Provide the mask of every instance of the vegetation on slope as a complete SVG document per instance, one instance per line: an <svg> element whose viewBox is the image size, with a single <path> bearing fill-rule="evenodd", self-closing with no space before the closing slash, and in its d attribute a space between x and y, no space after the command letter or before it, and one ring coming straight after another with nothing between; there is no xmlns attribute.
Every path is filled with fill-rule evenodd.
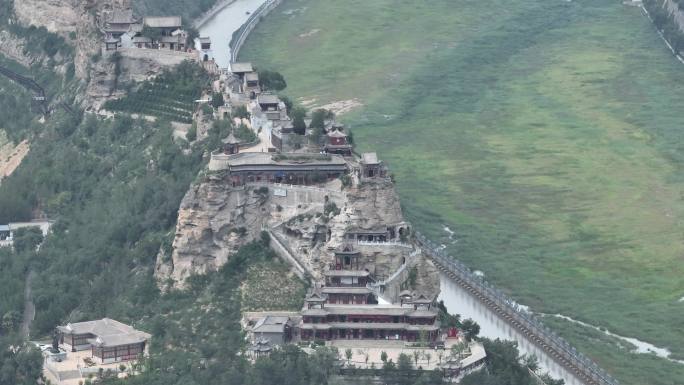
<svg viewBox="0 0 684 385"><path fill-rule="evenodd" d="M189 25L193 20L201 15L217 3L217 0L133 0L133 4L136 14L148 16L174 16L178 15L182 16L184 25Z"/></svg>
<svg viewBox="0 0 684 385"><path fill-rule="evenodd" d="M189 61L183 63L172 71L167 70L151 80L146 81L139 85L139 89L117 100L108 100L104 106L107 110L145 115L185 123L191 123L195 106L195 102L201 95L201 86L208 81L208 75L199 67ZM199 85L195 82L199 80Z"/></svg>
<svg viewBox="0 0 684 385"><path fill-rule="evenodd" d="M684 303L677 301L684 295L682 225L678 220L684 213L680 192L684 186L684 156L681 147L682 70L639 9L608 0L560 2L514 0L503 7L496 1L359 1L287 1L255 29L240 55L261 67L276 68L288 79L288 96L324 103L357 98L365 107L341 118L352 126L361 150L376 150L392 167L405 210L416 228L447 245L452 253L537 311L562 314L670 349L675 357L684 358ZM649 355L632 355L616 346L610 356L586 341L577 345L626 384L672 384L684 377L683 366L661 359L662 371L653 378ZM446 225L455 232L452 240L443 229Z"/></svg>
<svg viewBox="0 0 684 385"><path fill-rule="evenodd" d="M54 59L59 55L62 60L73 55L74 51L64 38L54 33L49 32L45 27L25 26L17 22L14 13L14 6L13 0L3 1L0 5L0 27L7 30L11 33L26 40L25 51L26 54L40 55L47 55L51 60L47 63L51 66L55 64Z"/></svg>

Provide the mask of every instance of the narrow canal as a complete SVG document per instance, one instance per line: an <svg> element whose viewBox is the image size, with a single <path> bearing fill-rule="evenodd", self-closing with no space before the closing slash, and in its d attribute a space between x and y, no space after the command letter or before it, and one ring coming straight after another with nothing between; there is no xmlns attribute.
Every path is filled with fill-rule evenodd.
<svg viewBox="0 0 684 385"><path fill-rule="evenodd" d="M265 2L265 0L237 0L222 9L204 23L197 27L201 36L208 36L211 38L214 57L220 68L227 68L229 64L230 52L229 44L233 34L237 30L246 22L252 12Z"/></svg>
<svg viewBox="0 0 684 385"><path fill-rule="evenodd" d="M445 274L440 273L440 285L441 291L438 299L443 301L450 313L460 314L462 319L471 318L480 325L480 336L492 339L513 340L517 342L521 354L535 355L539 361L541 372L547 372L554 378L561 378L565 380L566 385L582 385L583 383L567 370L556 362L536 345L527 339L514 328L460 286Z"/></svg>

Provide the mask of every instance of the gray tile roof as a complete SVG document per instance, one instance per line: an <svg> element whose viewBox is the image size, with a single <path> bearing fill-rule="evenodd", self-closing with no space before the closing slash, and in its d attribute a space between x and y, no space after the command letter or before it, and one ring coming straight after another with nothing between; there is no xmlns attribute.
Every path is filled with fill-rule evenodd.
<svg viewBox="0 0 684 385"><path fill-rule="evenodd" d="M182 25L182 18L179 16L169 16L165 17L144 17L144 24L149 27L154 28L180 28Z"/></svg>
<svg viewBox="0 0 684 385"><path fill-rule="evenodd" d="M235 62L230 64L230 69L232 73L243 73L252 72L254 71L251 62Z"/></svg>
<svg viewBox="0 0 684 385"><path fill-rule="evenodd" d="M151 338L150 334L137 330L130 326L108 318L104 318L100 320L72 323L62 326L58 326L56 329L65 334L74 335L90 334L95 337L87 341L96 346L114 346L131 344L143 342Z"/></svg>
<svg viewBox="0 0 684 385"><path fill-rule="evenodd" d="M379 164L378 158L376 153L374 152L370 152L372 153L363 153L362 156L362 163L368 165L372 165Z"/></svg>

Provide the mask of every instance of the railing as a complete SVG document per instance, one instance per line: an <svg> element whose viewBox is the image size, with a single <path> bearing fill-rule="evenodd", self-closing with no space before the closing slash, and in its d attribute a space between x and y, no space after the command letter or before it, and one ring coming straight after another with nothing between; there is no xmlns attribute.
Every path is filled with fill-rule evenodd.
<svg viewBox="0 0 684 385"><path fill-rule="evenodd" d="M307 275L311 276L311 272L305 267L304 263L297 258L295 253L288 247L286 242L283 240L273 231L271 229L263 228L264 231L267 231L271 239L283 252L281 256L289 262L296 270L297 274L300 278L305 279Z"/></svg>
<svg viewBox="0 0 684 385"><path fill-rule="evenodd" d="M590 385L619 385L618 381L601 368L593 361L578 351L566 341L544 325L537 317L522 310L516 302L508 297L498 289L480 277L475 275L467 266L448 255L438 246L417 232L415 238L427 255L444 270L460 285L470 292L487 306L496 312L511 325L521 331L524 335L543 349L557 362L575 374L582 381Z"/></svg>
<svg viewBox="0 0 684 385"><path fill-rule="evenodd" d="M313 186L303 185L284 184L280 183L256 182L247 182L246 185L253 186L262 186L276 188L280 188L290 190L311 191L328 193L335 194L341 194L341 191Z"/></svg>
<svg viewBox="0 0 684 385"><path fill-rule="evenodd" d="M261 18L269 13L273 9L280 4L283 0L268 0L254 11L247 20L240 28L240 29L233 34L233 37L230 43L231 51L231 56L230 61L234 62L237 60L239 52L247 37L259 22Z"/></svg>
<svg viewBox="0 0 684 385"><path fill-rule="evenodd" d="M382 246L386 247L391 246L396 246L401 247L410 248L414 247L409 244L401 242L389 241L367 241L357 240L357 244L363 246Z"/></svg>

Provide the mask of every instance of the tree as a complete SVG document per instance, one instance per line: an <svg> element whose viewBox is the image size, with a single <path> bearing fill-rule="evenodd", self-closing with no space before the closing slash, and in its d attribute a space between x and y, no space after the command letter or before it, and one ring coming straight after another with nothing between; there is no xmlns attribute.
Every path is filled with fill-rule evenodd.
<svg viewBox="0 0 684 385"><path fill-rule="evenodd" d="M286 113L287 113L289 117L293 107L293 101L292 103L291 99L284 95L279 95L280 100L285 104L286 108Z"/></svg>
<svg viewBox="0 0 684 385"><path fill-rule="evenodd" d="M162 36L162 32L161 29L157 28L153 28L146 25L142 28L141 34L142 36L147 37L154 41L159 41Z"/></svg>
<svg viewBox="0 0 684 385"><path fill-rule="evenodd" d="M547 385L565 385L565 381L562 379L555 379L551 377L548 373L543 373L540 377L543 383Z"/></svg>
<svg viewBox="0 0 684 385"><path fill-rule="evenodd" d="M531 355L527 355L523 356L523 363L527 368L533 372L537 372L539 368L539 363L537 358L535 354Z"/></svg>
<svg viewBox="0 0 684 385"><path fill-rule="evenodd" d="M347 360L347 364L350 365L351 358L353 357L352 349L349 348L345 350L345 357Z"/></svg>
<svg viewBox="0 0 684 385"><path fill-rule="evenodd" d="M195 39L199 38L199 32L196 28L189 26L185 26L185 30L187 34L187 45L194 48L194 43Z"/></svg>
<svg viewBox="0 0 684 385"><path fill-rule="evenodd" d="M413 368L410 357L407 354L401 353L398 358L397 363L397 368L401 371L409 371ZM415 356L415 351L414 353L414 358Z"/></svg>
<svg viewBox="0 0 684 385"><path fill-rule="evenodd" d="M430 361L432 357L431 353L426 351L423 355L427 362L428 368L430 364Z"/></svg>
<svg viewBox="0 0 684 385"><path fill-rule="evenodd" d="M464 333L467 341L471 341L478 336L480 329L480 327L477 323L471 319L467 319L463 321L461 326Z"/></svg>
<svg viewBox="0 0 684 385"><path fill-rule="evenodd" d="M246 107L247 106L241 105L236 107L232 110L232 117L235 118L248 119L250 118L250 114Z"/></svg>
<svg viewBox="0 0 684 385"><path fill-rule="evenodd" d="M387 362L388 356L386 352L385 351L381 351L381 355L380 357L382 362L385 363Z"/></svg>
<svg viewBox="0 0 684 385"><path fill-rule="evenodd" d="M19 253L29 250L35 250L38 245L43 241L43 233L39 227L27 227L18 229L14 233L14 238L13 245L15 250Z"/></svg>
<svg viewBox="0 0 684 385"><path fill-rule="evenodd" d="M412 354L413 354L414 361L417 367L418 364L418 361L420 357L420 351L416 350L414 350Z"/></svg>
<svg viewBox="0 0 684 385"><path fill-rule="evenodd" d="M15 310L11 310L4 314L2 318L1 325L2 330L6 332L4 333L9 333L16 329L19 325L22 319L22 316L20 312Z"/></svg>
<svg viewBox="0 0 684 385"><path fill-rule="evenodd" d="M225 102L224 100L223 93L221 92L214 92L212 96L212 105L214 108L218 108L222 106L224 106Z"/></svg>
<svg viewBox="0 0 684 385"><path fill-rule="evenodd" d="M314 143L318 142L320 138L324 132L325 126L325 120L334 118L334 113L328 110L324 109L315 109L312 114L312 118L311 122L309 126L312 129L311 134L311 138Z"/></svg>
<svg viewBox="0 0 684 385"><path fill-rule="evenodd" d="M293 128L294 132L300 135L305 135L306 131L306 124L304 120L306 114L306 110L302 107L298 106L293 109L291 115L293 122Z"/></svg>
<svg viewBox="0 0 684 385"><path fill-rule="evenodd" d="M287 84L283 76L279 73L274 71L262 70L263 71L258 71L259 81L263 89L267 90L271 90L280 91L286 88Z"/></svg>

